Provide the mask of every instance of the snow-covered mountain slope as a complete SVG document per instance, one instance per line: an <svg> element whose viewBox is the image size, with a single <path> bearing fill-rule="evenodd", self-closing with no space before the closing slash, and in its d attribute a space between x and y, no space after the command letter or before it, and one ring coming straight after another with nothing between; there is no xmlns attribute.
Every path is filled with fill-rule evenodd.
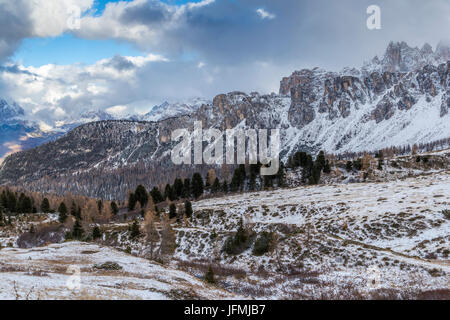
<svg viewBox="0 0 450 320"><path fill-rule="evenodd" d="M137 116L133 116L133 120L150 121L160 121L165 119L194 113L196 111L203 105L211 103L210 101L205 99L200 98L196 98L185 102L176 102L170 103L166 101L162 104L154 107L147 113L141 117Z"/></svg>
<svg viewBox="0 0 450 320"><path fill-rule="evenodd" d="M212 258L218 266L222 265L244 276L239 277L227 276L222 280L233 292L250 292L263 298L276 299L284 298L303 299L326 297L342 299L367 298L381 290L391 291L391 299L399 296L413 298L423 291L449 288L450 259L450 221L444 217L443 210L449 208L450 174L448 170L434 174L381 183L341 184L325 186L314 186L244 194L204 200L194 203L194 219L187 225L178 228L177 240L179 244L175 256L182 266L191 266L193 272ZM254 254L255 242L238 255L229 255L222 250L225 241L237 230L240 218L244 220L244 226L255 233L254 240L265 233L272 233L272 243L268 252L261 256Z"/></svg>
<svg viewBox="0 0 450 320"><path fill-rule="evenodd" d="M58 299L85 300L97 299L114 300L138 300L221 299L232 299L245 298L211 286L189 274L179 271L105 247L92 244L73 242L60 243L44 247L29 249L5 248L0 251L0 280L2 284L0 292L0 299L39 300L54 300ZM110 265L117 264L119 270L105 268L105 262ZM81 272L78 277L77 270Z"/></svg>

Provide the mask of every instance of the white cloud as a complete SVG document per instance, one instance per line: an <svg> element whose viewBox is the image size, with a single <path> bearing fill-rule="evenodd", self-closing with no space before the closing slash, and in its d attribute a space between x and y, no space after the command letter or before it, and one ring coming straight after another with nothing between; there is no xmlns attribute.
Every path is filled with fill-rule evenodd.
<svg viewBox="0 0 450 320"><path fill-rule="evenodd" d="M118 116L122 116L126 115L128 108L127 106L119 105L118 105L106 109L105 111L113 115Z"/></svg>
<svg viewBox="0 0 450 320"><path fill-rule="evenodd" d="M258 8L256 11L256 12L261 18L262 19L266 19L270 20L275 18L276 17L275 15L270 13L262 8Z"/></svg>

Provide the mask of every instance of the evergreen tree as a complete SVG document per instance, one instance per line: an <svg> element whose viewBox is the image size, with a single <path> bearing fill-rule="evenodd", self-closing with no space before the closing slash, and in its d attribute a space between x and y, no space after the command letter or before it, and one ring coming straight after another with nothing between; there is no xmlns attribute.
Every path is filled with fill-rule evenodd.
<svg viewBox="0 0 450 320"><path fill-rule="evenodd" d="M243 190L245 186L245 181L247 177L245 165L244 164L240 164L238 169L239 169L240 186L241 190Z"/></svg>
<svg viewBox="0 0 450 320"><path fill-rule="evenodd" d="M185 204L185 214L187 218L191 218L193 213L192 205L190 201L188 200L186 200L184 206Z"/></svg>
<svg viewBox="0 0 450 320"><path fill-rule="evenodd" d="M16 194L12 192L9 190L8 189L5 195L6 199L6 205L3 207L7 208L8 211L12 213L17 212L17 199Z"/></svg>
<svg viewBox="0 0 450 320"><path fill-rule="evenodd" d="M41 212L45 213L49 213L50 211L50 204L48 198L44 198L41 204Z"/></svg>
<svg viewBox="0 0 450 320"><path fill-rule="evenodd" d="M216 283L213 270L211 265L210 264L208 271L205 275L205 281L211 284L215 284Z"/></svg>
<svg viewBox="0 0 450 320"><path fill-rule="evenodd" d="M95 240L96 240L102 237L102 234L100 228L97 226L96 225L93 229L92 234L92 239Z"/></svg>
<svg viewBox="0 0 450 320"><path fill-rule="evenodd" d="M255 191L256 189L256 179L260 171L261 164L259 163L257 164L250 164L250 171L249 186L249 190L251 191Z"/></svg>
<svg viewBox="0 0 450 320"><path fill-rule="evenodd" d="M230 185L230 191L232 192L236 192L240 190L241 182L241 172L239 168L238 168L234 171Z"/></svg>
<svg viewBox="0 0 450 320"><path fill-rule="evenodd" d="M135 239L141 235L139 224L137 220L135 219L133 223L130 228L130 237L133 239Z"/></svg>
<svg viewBox="0 0 450 320"><path fill-rule="evenodd" d="M77 216L77 207L74 201L72 201L70 212L71 215L75 217Z"/></svg>
<svg viewBox="0 0 450 320"><path fill-rule="evenodd" d="M353 162L353 169L354 167L357 171L361 171L362 169L362 160L363 159L359 158Z"/></svg>
<svg viewBox="0 0 450 320"><path fill-rule="evenodd" d="M103 204L102 200L98 200L97 203L97 205L98 213L101 214L103 208Z"/></svg>
<svg viewBox="0 0 450 320"><path fill-rule="evenodd" d="M137 203L138 202L139 202L141 206L141 208L145 208L148 202L148 198L149 198L148 194L144 186L143 185L139 185L136 189L134 195Z"/></svg>
<svg viewBox="0 0 450 320"><path fill-rule="evenodd" d="M173 203L172 203L169 208L169 219L172 219L176 217L177 215L177 209L175 204Z"/></svg>
<svg viewBox="0 0 450 320"><path fill-rule="evenodd" d="M73 239L81 240L84 234L84 229L83 229L79 220L80 219L76 219L75 223L73 227L72 236Z"/></svg>
<svg viewBox="0 0 450 320"><path fill-rule="evenodd" d="M181 179L180 178L176 178L173 185L173 189L175 194L177 198L182 198L183 196L183 183Z"/></svg>
<svg viewBox="0 0 450 320"><path fill-rule="evenodd" d="M273 188L273 176L269 176L267 175L263 177L264 185L264 189L267 190L271 188Z"/></svg>
<svg viewBox="0 0 450 320"><path fill-rule="evenodd" d="M315 163L313 166L311 173L310 180L310 184L318 184L320 181L321 172L322 168L321 168L319 163Z"/></svg>
<svg viewBox="0 0 450 320"><path fill-rule="evenodd" d="M128 204L128 210L129 212L134 210L136 206L137 200L137 199L135 195L132 191L129 195Z"/></svg>
<svg viewBox="0 0 450 320"><path fill-rule="evenodd" d="M64 223L66 221L67 217L67 213L68 211L66 206L64 202L61 202L61 203L58 208L59 215L58 219L60 223Z"/></svg>
<svg viewBox="0 0 450 320"><path fill-rule="evenodd" d="M216 176L216 179L215 179L211 189L212 193L216 193L220 191L220 182L218 178Z"/></svg>
<svg viewBox="0 0 450 320"><path fill-rule="evenodd" d="M227 181L225 179L222 184L222 192L227 193L228 193L229 190Z"/></svg>
<svg viewBox="0 0 450 320"><path fill-rule="evenodd" d="M324 151L320 151L317 157L316 162L319 169L320 167L320 171L321 169L322 171L325 166L326 162Z"/></svg>
<svg viewBox="0 0 450 320"><path fill-rule="evenodd" d="M33 210L32 201L30 197L28 197L23 193L21 193L17 202L17 212L20 213L31 213Z"/></svg>
<svg viewBox="0 0 450 320"><path fill-rule="evenodd" d="M165 200L162 195L158 187L154 187L151 191L150 194L153 200L154 204L157 204L163 202Z"/></svg>
<svg viewBox="0 0 450 320"><path fill-rule="evenodd" d="M346 170L348 171L352 171L353 167L353 163L351 161L347 161L346 166Z"/></svg>
<svg viewBox="0 0 450 320"><path fill-rule="evenodd" d="M208 190L209 190L211 186L210 183L210 174L208 170L205 180L205 189Z"/></svg>
<svg viewBox="0 0 450 320"><path fill-rule="evenodd" d="M383 171L383 166L384 162L383 159L380 158L379 160L378 158L378 162L377 169L381 171L382 169Z"/></svg>
<svg viewBox="0 0 450 320"><path fill-rule="evenodd" d="M111 204L111 210L113 215L117 215L119 213L119 209L115 201L112 201Z"/></svg>
<svg viewBox="0 0 450 320"><path fill-rule="evenodd" d="M331 173L331 169L330 167L329 160L326 160L325 167L324 165L323 171L324 173L329 174Z"/></svg>
<svg viewBox="0 0 450 320"><path fill-rule="evenodd" d="M174 201L176 199L174 190L170 184L167 184L165 188L164 197L165 199L169 199L170 201Z"/></svg>
<svg viewBox="0 0 450 320"><path fill-rule="evenodd" d="M199 173L195 173L192 178L192 192L193 196L197 199L198 198L203 194L204 190L204 186L202 177Z"/></svg>
<svg viewBox="0 0 450 320"><path fill-rule="evenodd" d="M190 198L192 194L191 186L190 181L191 180L187 178L184 180L183 191L183 198Z"/></svg>

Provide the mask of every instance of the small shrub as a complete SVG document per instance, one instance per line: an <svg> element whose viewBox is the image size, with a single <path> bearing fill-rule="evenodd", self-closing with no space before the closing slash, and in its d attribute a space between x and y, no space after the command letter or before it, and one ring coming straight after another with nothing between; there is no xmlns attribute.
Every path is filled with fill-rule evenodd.
<svg viewBox="0 0 450 320"><path fill-rule="evenodd" d="M99 265L94 265L94 269L109 270L122 270L122 268L118 263L109 261Z"/></svg>
<svg viewBox="0 0 450 320"><path fill-rule="evenodd" d="M446 219L450 220L450 210L448 209L444 210L443 209L442 213Z"/></svg>
<svg viewBox="0 0 450 320"><path fill-rule="evenodd" d="M261 256L268 252L270 248L272 241L272 234L267 232L264 232L256 239L255 244L253 250L253 255L257 256Z"/></svg>
<svg viewBox="0 0 450 320"><path fill-rule="evenodd" d="M225 242L222 250L226 253L232 255L237 255L241 253L250 248L252 243L253 237L253 231L244 229L242 220L240 220L239 225L238 231L236 232L234 236L229 237Z"/></svg>
<svg viewBox="0 0 450 320"><path fill-rule="evenodd" d="M211 284L215 284L216 282L214 275L214 273L212 267L213 266L209 266L208 272L205 275L205 281Z"/></svg>

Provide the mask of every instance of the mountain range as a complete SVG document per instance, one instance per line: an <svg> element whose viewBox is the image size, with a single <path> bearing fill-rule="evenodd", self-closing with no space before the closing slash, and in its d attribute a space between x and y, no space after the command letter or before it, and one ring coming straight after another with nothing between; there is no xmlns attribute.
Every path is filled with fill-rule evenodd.
<svg viewBox="0 0 450 320"><path fill-rule="evenodd" d="M282 146L281 159L286 161L288 155L300 150L316 153L321 150L331 153L374 151L387 147L429 142L450 137L449 115L450 101L450 48L440 44L435 51L428 44L420 48L411 48L405 42L397 43L391 42L382 58L376 57L360 68L347 68L340 72L331 72L318 68L295 71L291 76L283 78L280 83L280 94L267 94L235 92L216 95L212 102L200 102L190 109L179 105L175 108L184 112L168 117L156 118L169 109L166 104L154 109L154 113L140 119L132 117L125 120L106 119L82 124L56 140L27 151L16 153L6 158L0 169L0 183L15 183L39 191L62 193L69 192L105 198L123 199L129 190L135 188L138 183L149 186L171 182L178 176L187 177L195 171L207 172L209 166L176 166L170 160L170 152L175 145L170 140L171 132L177 128L193 128L194 121L202 121L204 128L230 129L234 127L280 129ZM230 172L222 166L214 166L221 177L229 180Z"/></svg>
<svg viewBox="0 0 450 320"><path fill-rule="evenodd" d="M0 162L8 155L18 151L24 151L38 146L49 141L53 141L73 129L84 124L99 121L124 119L122 120L143 121L158 121L172 117L188 114L195 111L203 104L210 101L200 98L196 98L183 102L165 102L160 105L155 105L147 114L134 114L123 116L118 116L102 110L92 110L84 111L69 117L57 121L51 126L47 124L42 125L41 121L33 120L33 116L27 116L24 110L15 102L8 103L5 99L0 99Z"/></svg>

